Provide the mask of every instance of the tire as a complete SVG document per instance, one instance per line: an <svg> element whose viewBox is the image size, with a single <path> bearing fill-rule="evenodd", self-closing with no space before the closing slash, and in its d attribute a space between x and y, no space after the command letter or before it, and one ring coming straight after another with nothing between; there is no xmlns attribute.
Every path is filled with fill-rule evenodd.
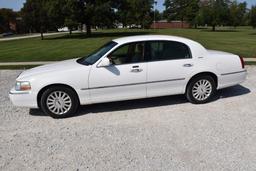
<svg viewBox="0 0 256 171"><path fill-rule="evenodd" d="M212 100L212 99L216 93L216 84L213 78L210 76L204 75L206 76L199 76L192 79L188 84L186 91L186 96L188 100L189 101L194 104L203 104L208 102Z"/></svg>
<svg viewBox="0 0 256 171"><path fill-rule="evenodd" d="M54 118L64 118L69 117L75 114L77 110L79 105L79 101L76 93L71 89L67 87L63 86L58 86L54 87L51 87L45 90L41 96L40 105L44 113L49 115Z"/></svg>

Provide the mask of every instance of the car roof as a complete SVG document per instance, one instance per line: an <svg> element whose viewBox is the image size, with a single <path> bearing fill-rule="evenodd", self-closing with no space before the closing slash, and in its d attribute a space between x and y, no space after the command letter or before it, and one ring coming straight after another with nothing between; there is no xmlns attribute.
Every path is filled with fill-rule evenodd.
<svg viewBox="0 0 256 171"><path fill-rule="evenodd" d="M142 35L138 36L131 36L119 38L112 40L119 44L129 43L131 42L144 41L159 40L163 40L176 41L186 43L190 43L195 42L191 40L186 38L175 36L159 35Z"/></svg>

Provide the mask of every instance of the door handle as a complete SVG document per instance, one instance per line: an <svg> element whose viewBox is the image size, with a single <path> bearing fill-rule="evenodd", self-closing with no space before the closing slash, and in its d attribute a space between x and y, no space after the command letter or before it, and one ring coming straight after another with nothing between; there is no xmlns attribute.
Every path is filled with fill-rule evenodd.
<svg viewBox="0 0 256 171"><path fill-rule="evenodd" d="M194 65L192 64L184 64L183 67L192 67Z"/></svg>
<svg viewBox="0 0 256 171"><path fill-rule="evenodd" d="M138 73L138 72L142 72L143 70L144 69L135 68L137 69L132 69L131 72Z"/></svg>

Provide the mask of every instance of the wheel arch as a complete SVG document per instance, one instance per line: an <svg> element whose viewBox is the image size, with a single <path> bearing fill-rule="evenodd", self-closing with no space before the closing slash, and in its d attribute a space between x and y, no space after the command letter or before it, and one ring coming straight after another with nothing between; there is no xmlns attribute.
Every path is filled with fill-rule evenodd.
<svg viewBox="0 0 256 171"><path fill-rule="evenodd" d="M73 91L74 91L76 95L80 105L80 100L78 95L75 89L72 87L66 84L57 83L55 84L51 84L44 87L40 89L40 90L37 95L37 103L39 108L41 108L40 103L40 102L43 92L47 90L48 88L53 87L61 86L63 87L67 87Z"/></svg>
<svg viewBox="0 0 256 171"><path fill-rule="evenodd" d="M206 71L207 72L201 72L196 74L191 77L187 83L185 89L185 93L187 90L187 88L190 82L194 79L201 76L211 76L213 78L216 85L216 89L218 86L218 78L216 74L215 73Z"/></svg>

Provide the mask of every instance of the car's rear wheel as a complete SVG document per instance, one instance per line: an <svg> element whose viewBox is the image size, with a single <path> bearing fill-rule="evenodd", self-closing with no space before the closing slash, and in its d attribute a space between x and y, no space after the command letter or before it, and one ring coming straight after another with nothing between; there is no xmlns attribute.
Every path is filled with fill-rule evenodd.
<svg viewBox="0 0 256 171"><path fill-rule="evenodd" d="M41 107L44 112L45 113L50 115L51 117L56 118L63 118L71 116L76 112L79 105L79 101L75 92L71 89L67 87L63 86L58 86L56 87L51 87L44 91L41 97L41 99L40 103Z"/></svg>
<svg viewBox="0 0 256 171"><path fill-rule="evenodd" d="M206 76L200 76L195 78L190 81L187 87L186 94L187 99L192 103L197 104L202 104L211 101L214 96L216 92L216 84L213 78L210 76L204 75Z"/></svg>

